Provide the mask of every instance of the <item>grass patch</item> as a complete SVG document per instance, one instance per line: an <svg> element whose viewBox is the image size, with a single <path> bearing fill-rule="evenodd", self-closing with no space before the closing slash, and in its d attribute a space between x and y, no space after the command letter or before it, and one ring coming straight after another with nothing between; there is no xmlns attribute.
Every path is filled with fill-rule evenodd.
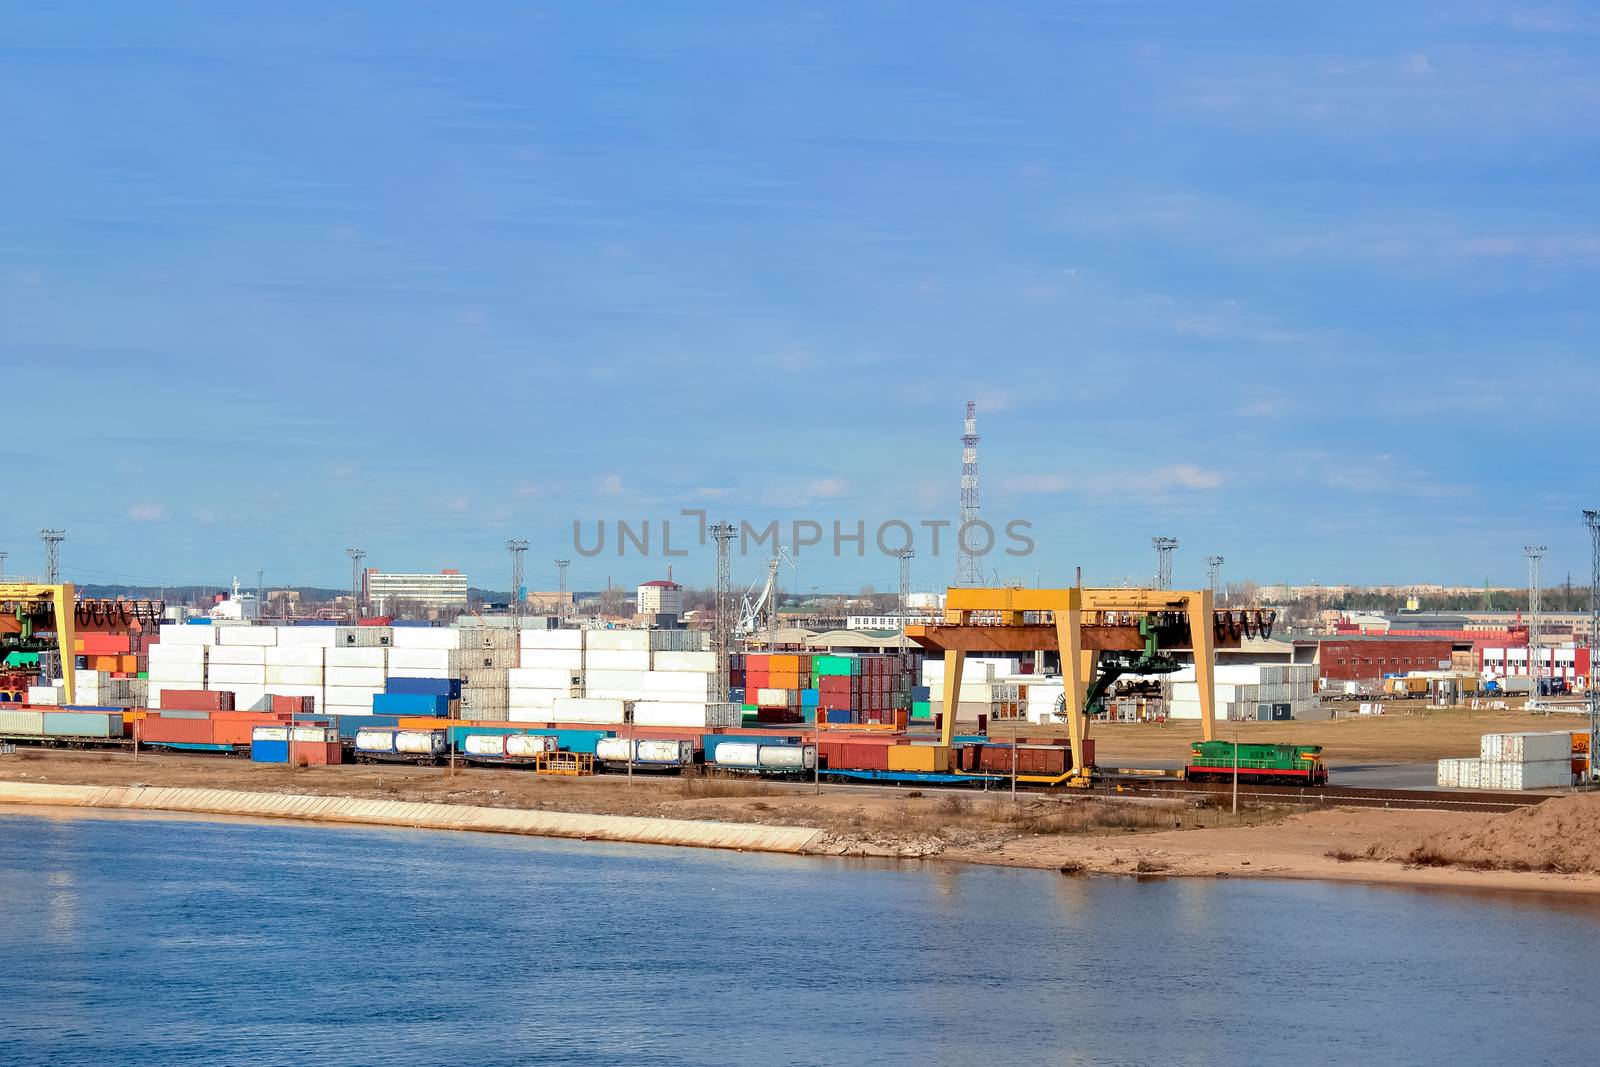
<svg viewBox="0 0 1600 1067"><path fill-rule="evenodd" d="M774 790L769 784L758 781L748 781L731 778L684 776L680 781L680 793L686 798L714 798L766 797L774 795Z"/></svg>

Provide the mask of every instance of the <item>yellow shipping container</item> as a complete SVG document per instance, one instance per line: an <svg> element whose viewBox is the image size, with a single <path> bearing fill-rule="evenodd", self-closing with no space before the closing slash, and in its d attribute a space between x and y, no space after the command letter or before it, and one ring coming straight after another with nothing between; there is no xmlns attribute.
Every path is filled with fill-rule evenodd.
<svg viewBox="0 0 1600 1067"><path fill-rule="evenodd" d="M921 773L944 773L948 771L949 747L933 745L917 745L903 744L890 746L887 751L888 770Z"/></svg>

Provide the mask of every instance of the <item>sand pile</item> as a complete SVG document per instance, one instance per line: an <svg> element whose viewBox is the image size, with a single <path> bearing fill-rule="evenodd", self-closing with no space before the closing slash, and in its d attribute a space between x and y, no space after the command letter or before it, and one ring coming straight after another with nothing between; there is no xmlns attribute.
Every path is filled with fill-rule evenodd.
<svg viewBox="0 0 1600 1067"><path fill-rule="evenodd" d="M1575 873L1600 873L1600 794L1579 794L1553 799L1537 805L1504 814L1485 817L1480 823L1407 841L1398 840L1372 846L1371 857L1432 866L1450 865L1478 869Z"/></svg>

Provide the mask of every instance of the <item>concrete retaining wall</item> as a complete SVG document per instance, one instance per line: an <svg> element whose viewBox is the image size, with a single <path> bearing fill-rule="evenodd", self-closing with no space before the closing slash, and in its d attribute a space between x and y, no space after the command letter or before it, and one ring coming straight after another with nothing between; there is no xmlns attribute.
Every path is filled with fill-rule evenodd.
<svg viewBox="0 0 1600 1067"><path fill-rule="evenodd" d="M793 853L805 851L824 835L812 828L555 812L304 795L268 794L225 790L126 786L110 787L0 782L0 803L189 812L316 821L491 832L553 837Z"/></svg>

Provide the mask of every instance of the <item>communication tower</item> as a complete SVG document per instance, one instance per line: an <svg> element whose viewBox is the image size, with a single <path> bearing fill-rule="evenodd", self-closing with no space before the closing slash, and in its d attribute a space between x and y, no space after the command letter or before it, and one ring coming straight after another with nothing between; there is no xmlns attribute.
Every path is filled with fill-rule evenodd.
<svg viewBox="0 0 1600 1067"><path fill-rule="evenodd" d="M1159 589L1172 589L1172 553L1179 545L1179 541L1174 537L1152 537L1152 544L1157 554L1158 564L1156 582Z"/></svg>
<svg viewBox="0 0 1600 1067"><path fill-rule="evenodd" d="M956 532L957 552L956 586L977 587L983 583L978 559L968 548L965 530L979 519L979 476L977 452L979 437L976 431L975 400L966 402L966 409L962 442L962 470L960 492L960 524Z"/></svg>
<svg viewBox="0 0 1600 1067"><path fill-rule="evenodd" d="M60 545L65 538L65 529L41 529L39 533L40 539L44 543L46 556L46 573L45 584L57 584L59 580L59 559Z"/></svg>

